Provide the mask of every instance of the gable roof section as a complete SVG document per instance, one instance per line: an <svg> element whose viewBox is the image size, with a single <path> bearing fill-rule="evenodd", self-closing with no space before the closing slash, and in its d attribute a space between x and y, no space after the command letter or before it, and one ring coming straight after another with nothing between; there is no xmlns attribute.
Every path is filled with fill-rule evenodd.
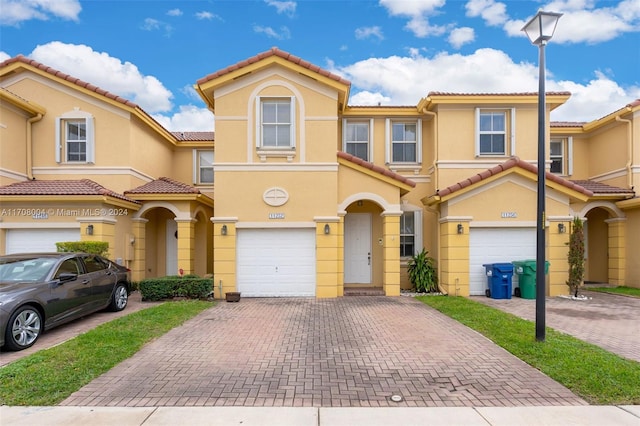
<svg viewBox="0 0 640 426"><path fill-rule="evenodd" d="M313 79L335 88L339 94L339 103L343 110L346 105L351 82L318 66L273 46L271 49L217 71L197 80L195 88L203 99L211 109L215 109L215 102L213 93L217 87L274 64L278 64Z"/></svg>
<svg viewBox="0 0 640 426"><path fill-rule="evenodd" d="M29 59L22 55L7 59L0 63L0 79L23 70L29 70L35 73L57 81L65 85L81 91L91 96L100 98L100 99L127 111L135 115L156 132L173 144L176 145L176 140L172 133L165 128L139 106L133 102L89 83L74 77L34 60Z"/></svg>
<svg viewBox="0 0 640 426"><path fill-rule="evenodd" d="M475 187L477 187L490 180L506 174L522 170L529 173L533 179L537 179L538 168L535 166L516 157L513 157L504 163L479 173L448 187L438 191L437 193L423 199L424 204L430 205L450 199ZM545 177L547 185L551 185L560 190L584 201L589 197L593 196L593 192L575 183L563 178L549 172L545 172Z"/></svg>
<svg viewBox="0 0 640 426"><path fill-rule="evenodd" d="M173 131L171 132L178 141L183 142L200 142L215 141L215 132L211 131L210 132L204 131L185 131L183 132Z"/></svg>
<svg viewBox="0 0 640 426"><path fill-rule="evenodd" d="M436 105L443 104L470 104L480 106L484 104L506 104L510 105L521 104L537 104L538 96L538 92L500 93L465 93L443 92L434 91L429 93L425 98L421 99L417 106L419 110L427 109L432 111ZM546 92L546 103L552 111L566 102L570 97L572 93L563 91L561 92Z"/></svg>
<svg viewBox="0 0 640 426"><path fill-rule="evenodd" d="M628 189L616 187L599 182L591 180L572 180L570 181L594 193L594 197L601 198L605 197L614 198L618 199L622 197L627 198L631 198L635 196L635 191Z"/></svg>
<svg viewBox="0 0 640 426"><path fill-rule="evenodd" d="M400 188L403 194L407 193L416 186L416 183L405 177L399 174L382 167L378 166L347 153L341 151L337 151L338 163L369 175L375 178L392 184Z"/></svg>
<svg viewBox="0 0 640 426"><path fill-rule="evenodd" d="M131 190L125 191L125 194L200 194L200 191L196 188L192 186L167 177L160 177L160 178L140 186Z"/></svg>
<svg viewBox="0 0 640 426"><path fill-rule="evenodd" d="M0 187L0 198L5 198L15 196L62 196L66 197L73 196L97 196L110 198L124 201L135 204L139 204L138 202L121 194L108 189L97 183L89 179L83 179L79 180L32 180L19 182Z"/></svg>

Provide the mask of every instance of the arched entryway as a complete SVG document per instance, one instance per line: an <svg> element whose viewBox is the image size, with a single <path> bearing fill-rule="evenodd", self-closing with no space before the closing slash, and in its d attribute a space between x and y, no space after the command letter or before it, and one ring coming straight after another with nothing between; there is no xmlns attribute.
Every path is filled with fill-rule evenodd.
<svg viewBox="0 0 640 426"><path fill-rule="evenodd" d="M626 220L624 213L611 203L590 203L581 211L581 217L585 219L584 225L585 235L585 283L604 283L620 285L624 284L625 246L624 231Z"/></svg>

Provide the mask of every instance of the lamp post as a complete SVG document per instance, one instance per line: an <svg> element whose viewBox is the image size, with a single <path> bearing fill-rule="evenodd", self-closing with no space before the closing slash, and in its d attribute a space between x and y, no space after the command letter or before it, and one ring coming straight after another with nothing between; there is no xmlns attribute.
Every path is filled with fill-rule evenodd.
<svg viewBox="0 0 640 426"><path fill-rule="evenodd" d="M545 341L545 300L546 292L545 269L545 224L546 220L545 207L545 136L546 132L545 125L546 110L545 75L545 47L548 41L552 38L559 19L563 14L540 11L521 29L527 34L532 44L539 46L539 79L538 102L538 156L537 165L538 171L537 194L536 266L536 341Z"/></svg>

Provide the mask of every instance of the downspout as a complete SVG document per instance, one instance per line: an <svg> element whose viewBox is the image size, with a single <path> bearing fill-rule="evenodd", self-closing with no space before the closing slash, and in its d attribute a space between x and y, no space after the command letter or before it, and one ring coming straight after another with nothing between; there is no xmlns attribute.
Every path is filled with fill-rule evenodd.
<svg viewBox="0 0 640 426"><path fill-rule="evenodd" d="M27 120L26 131L26 168L27 176L29 180L35 180L35 177L33 175L33 147L32 124L39 121L43 118L43 114L39 113L37 115Z"/></svg>
<svg viewBox="0 0 640 426"><path fill-rule="evenodd" d="M633 154L632 131L631 125L632 121L628 119L623 119L619 117L621 116L616 116L616 121L626 123L628 124L627 128L628 156L626 167L627 176L628 182L628 188L633 190L633 179L632 172Z"/></svg>

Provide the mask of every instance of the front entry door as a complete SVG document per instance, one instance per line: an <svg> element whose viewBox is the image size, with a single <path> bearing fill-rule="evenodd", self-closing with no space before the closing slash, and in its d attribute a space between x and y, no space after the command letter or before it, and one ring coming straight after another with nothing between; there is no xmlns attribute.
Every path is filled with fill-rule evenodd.
<svg viewBox="0 0 640 426"><path fill-rule="evenodd" d="M345 274L344 281L346 283L371 284L371 263L372 259L371 234L371 214L367 213L350 213L345 216L345 245L344 243Z"/></svg>

